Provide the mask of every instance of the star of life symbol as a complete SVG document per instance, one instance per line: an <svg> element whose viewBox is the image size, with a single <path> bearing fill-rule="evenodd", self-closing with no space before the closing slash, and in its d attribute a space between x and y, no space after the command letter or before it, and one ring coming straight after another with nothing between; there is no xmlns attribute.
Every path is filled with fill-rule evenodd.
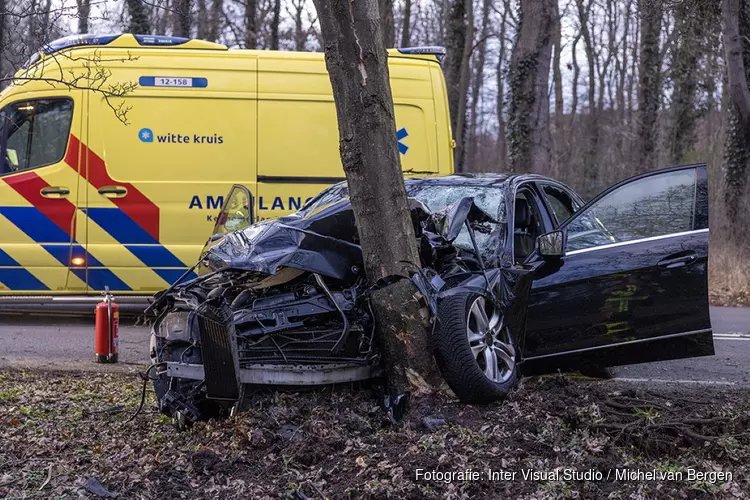
<svg viewBox="0 0 750 500"><path fill-rule="evenodd" d="M144 142L148 143L153 142L153 133L151 129L147 128L143 128L138 132L138 136L141 141Z"/></svg>

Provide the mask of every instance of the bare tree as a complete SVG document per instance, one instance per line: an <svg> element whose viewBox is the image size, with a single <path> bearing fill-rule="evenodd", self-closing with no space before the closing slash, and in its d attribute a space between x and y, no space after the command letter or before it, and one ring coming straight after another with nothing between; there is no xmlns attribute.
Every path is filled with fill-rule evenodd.
<svg viewBox="0 0 750 500"><path fill-rule="evenodd" d="M466 157L470 163L470 168L474 168L475 160L477 138L478 108L484 75L487 41L489 37L489 16L492 4L492 0L483 0L481 26L480 37L475 47L477 53L475 69L471 93L470 124L469 128L467 153Z"/></svg>
<svg viewBox="0 0 750 500"><path fill-rule="evenodd" d="M576 0L581 33L584 43L584 47L588 68L588 73L587 77L588 85L587 101L588 107L588 114L586 122L586 135L588 139L583 161L583 175L594 185L598 185L598 166L596 162L596 157L599 135L599 127L598 120L599 112L596 100L596 58L593 38L591 33L590 18L593 0Z"/></svg>
<svg viewBox="0 0 750 500"><path fill-rule="evenodd" d="M641 36L640 51L640 61L638 72L638 161L635 167L636 172L642 172L654 169L657 165L657 150L658 134L657 123L661 90L661 74L659 41L661 30L663 10L662 0L639 0L639 20Z"/></svg>
<svg viewBox="0 0 750 500"><path fill-rule="evenodd" d="M303 15L305 11L305 0L291 0L292 9L288 9L288 12L294 20L294 25L293 38L295 50L300 51L305 50L308 35L308 31L304 29L303 22Z"/></svg>
<svg viewBox="0 0 750 500"><path fill-rule="evenodd" d="M257 48L257 28L256 24L257 10L257 4L256 0L246 0L245 7L245 49L253 49Z"/></svg>
<svg viewBox="0 0 750 500"><path fill-rule="evenodd" d="M395 29L393 8L394 8L393 0L378 0L381 26L381 32L384 38L384 43L386 47L395 47Z"/></svg>
<svg viewBox="0 0 750 500"><path fill-rule="evenodd" d="M722 27L727 69L730 110L728 118L724 155L724 190L725 206L729 219L737 222L743 197L747 195L747 186L748 164L750 160L750 90L748 86L748 75L750 71L746 64L750 57L750 12L746 0L722 0L721 6L722 14Z"/></svg>
<svg viewBox="0 0 750 500"><path fill-rule="evenodd" d="M271 24L271 50L279 50L279 34L280 14L281 0L273 0L273 12Z"/></svg>
<svg viewBox="0 0 750 500"><path fill-rule="evenodd" d="M511 170L515 172L524 172L549 173L551 165L549 118L549 102L548 83L551 59L552 39L551 33L555 22L555 0L521 0L520 24L518 35L511 59L509 78L510 98L508 132Z"/></svg>
<svg viewBox="0 0 750 500"><path fill-rule="evenodd" d="M504 113L505 91L505 69L504 65L506 54L506 36L507 20L510 9L510 0L504 0L503 11L501 18L500 25L499 39L500 41L498 59L496 70L497 98L496 105L496 115L498 124L497 145L497 168L501 171L506 170L507 160L507 148L505 118Z"/></svg>
<svg viewBox="0 0 750 500"><path fill-rule="evenodd" d="M197 38L202 39L207 39L209 30L210 19L209 14L207 10L206 0L197 0L197 10L196 14L197 22L197 30L196 34Z"/></svg>
<svg viewBox="0 0 750 500"><path fill-rule="evenodd" d="M207 39L213 41L218 41L221 35L223 15L223 0L213 0L211 5L210 20L208 28Z"/></svg>
<svg viewBox="0 0 750 500"><path fill-rule="evenodd" d="M81 34L88 33L89 29L90 5L91 7L90 0L76 0L77 8L78 32Z"/></svg>
<svg viewBox="0 0 750 500"><path fill-rule="evenodd" d="M411 0L404 0L403 21L401 37L401 47L408 47L410 44L411 16L411 12L412 4Z"/></svg>
<svg viewBox="0 0 750 500"><path fill-rule="evenodd" d="M175 2L174 19L173 17L174 24L173 31L176 36L188 38L191 36L192 16L192 0L178 0Z"/></svg>
<svg viewBox="0 0 750 500"><path fill-rule="evenodd" d="M364 256L365 272L373 284L385 276L408 276L420 262L401 171L395 133L396 129L387 62L387 56L381 31L377 0L342 2L330 0L314 0L325 42L326 62L332 84L338 119L341 156ZM409 280L400 280L375 292L372 301L377 330L382 347L390 395L394 399L411 391L409 376L434 372L434 362L431 358L427 333L419 314L419 306L414 297L415 289Z"/></svg>
<svg viewBox="0 0 750 500"><path fill-rule="evenodd" d="M469 80L468 76L469 61L473 36L473 4L471 0L450 0L449 12L446 27L447 31L445 40L446 48L446 56L443 64L453 133L456 142L455 167L457 171L461 171L464 145L464 130L467 97Z"/></svg>
<svg viewBox="0 0 750 500"><path fill-rule="evenodd" d="M126 0L128 9L130 16L130 20L128 29L131 33L140 34L147 34L151 33L149 18L144 2L144 0Z"/></svg>

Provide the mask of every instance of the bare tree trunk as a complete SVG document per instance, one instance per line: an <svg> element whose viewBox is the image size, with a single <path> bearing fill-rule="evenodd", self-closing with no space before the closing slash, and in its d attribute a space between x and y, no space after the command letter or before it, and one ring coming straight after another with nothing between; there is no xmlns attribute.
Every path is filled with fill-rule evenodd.
<svg viewBox="0 0 750 500"><path fill-rule="evenodd" d="M496 73L497 83L497 95L496 110L498 125L497 150L497 158L498 168L501 172L506 170L507 162L507 151L506 128L504 112L505 90L505 73L504 64L506 48L506 39L507 19L510 8L509 1L505 0L504 5L500 28L500 42L498 60Z"/></svg>
<svg viewBox="0 0 750 500"><path fill-rule="evenodd" d="M571 53L573 72L572 85L571 108L571 123L570 128L572 129L577 115L578 107L578 87L580 75L580 67L577 58L577 45L581 37L580 32L574 37L572 44L572 49Z"/></svg>
<svg viewBox="0 0 750 500"><path fill-rule="evenodd" d="M693 4L682 3L675 7L675 28L678 34L675 44L673 59L670 69L673 84L672 101L672 115L670 137L668 143L670 158L673 163L680 163L693 146L695 137L695 131L698 114L696 109L698 61L699 56L704 47L704 36L698 24L709 23L709 9L701 9L699 3Z"/></svg>
<svg viewBox="0 0 750 500"><path fill-rule="evenodd" d="M638 150L639 160L636 166L636 172L642 172L652 170L657 167L658 114L661 95L661 75L659 42L663 12L661 0L639 0L640 29L641 33L638 93Z"/></svg>
<svg viewBox="0 0 750 500"><path fill-rule="evenodd" d="M443 68L445 76L453 135L457 145L455 153L455 169L460 172L463 148L463 125L465 121L465 111L468 85L464 70L468 68L467 45L470 52L472 37L470 25L472 6L472 0L451 0L446 25L446 55Z"/></svg>
<svg viewBox="0 0 750 500"><path fill-rule="evenodd" d="M174 22L174 26L173 31L176 36L190 38L191 27L192 23L192 0L179 0L175 3Z"/></svg>
<svg viewBox="0 0 750 500"><path fill-rule="evenodd" d="M403 23L401 37L401 47L407 47L410 45L411 15L411 0L405 0L404 2Z"/></svg>
<svg viewBox="0 0 750 500"><path fill-rule="evenodd" d="M271 50L279 50L279 34L280 14L281 0L274 0L273 9L273 14L271 24Z"/></svg>
<svg viewBox="0 0 750 500"><path fill-rule="evenodd" d="M377 0L351 2L336 0L314 0L325 44L326 62L332 84L338 119L341 155L364 257L366 275L372 283L386 276L407 275L415 269L405 262L419 264L418 251L403 181L395 135L396 129L387 62L387 56L381 31ZM409 280L401 280L375 292L372 297L376 325L383 352L389 392L392 398L411 392L410 376L422 374L434 378L436 373L426 329L420 318L420 306L414 298L415 289Z"/></svg>
<svg viewBox="0 0 750 500"><path fill-rule="evenodd" d="M305 7L305 0L292 0L292 6L295 11L291 12L295 25L294 34L295 51L301 51L305 50L305 45L307 37L307 33L303 29L302 15L303 15Z"/></svg>
<svg viewBox="0 0 750 500"><path fill-rule="evenodd" d="M576 0L577 8L588 68L588 116L586 122L586 131L587 145L583 157L583 173L584 181L596 191L598 187L598 166L596 159L599 136L599 114L596 101L596 56L590 28L590 14L593 1Z"/></svg>
<svg viewBox="0 0 750 500"><path fill-rule="evenodd" d="M468 144L466 158L471 169L476 170L477 132L477 111L483 80L486 52L486 41L488 36L489 26L489 15L492 4L492 0L483 0L483 6L480 37L477 48L478 52L476 62L476 69L473 81L471 96L470 120L469 133L467 138Z"/></svg>
<svg viewBox="0 0 750 500"><path fill-rule="evenodd" d="M616 71L618 75L618 80L616 93L617 97L618 117L621 124L625 122L625 89L628 64L628 39L630 27L631 10L632 6L632 0L628 0L626 7L623 33L622 44L622 61L618 57ZM620 133L618 137L622 138L624 134Z"/></svg>
<svg viewBox="0 0 750 500"><path fill-rule="evenodd" d="M257 32L256 23L257 5L256 0L246 0L245 17L245 49L257 49Z"/></svg>
<svg viewBox="0 0 750 500"><path fill-rule="evenodd" d="M89 29L90 5L90 0L76 0L77 6L78 34L88 33Z"/></svg>
<svg viewBox="0 0 750 500"><path fill-rule="evenodd" d="M743 211L742 203L747 195L747 187L748 165L750 161L750 90L748 84L750 69L746 64L750 57L750 7L745 0L721 0L723 41L725 50L728 82L729 111L724 152L723 179L725 210L730 220L742 227Z"/></svg>
<svg viewBox="0 0 750 500"><path fill-rule="evenodd" d="M381 26L381 31L384 38L385 48L395 47L395 30L393 10L393 0L378 0Z"/></svg>
<svg viewBox="0 0 750 500"><path fill-rule="evenodd" d="M207 9L206 0L197 0L197 11L196 15L197 19L197 30L196 35L198 39L207 39L208 37L210 19L208 13Z"/></svg>
<svg viewBox="0 0 750 500"><path fill-rule="evenodd" d="M4 70L4 66L6 51L6 39L5 35L6 25L6 0L0 0L0 78L4 78L6 76ZM6 84L0 84L0 89L4 88Z"/></svg>
<svg viewBox="0 0 750 500"><path fill-rule="evenodd" d="M461 75L459 82L459 95L457 117L457 129L455 133L457 144L454 157L455 169L459 172L464 171L464 160L466 141L466 125L467 101L470 82L470 63L472 52L472 46L474 34L474 27L473 4L472 0L466 0L467 21L466 38L462 60Z"/></svg>
<svg viewBox="0 0 750 500"><path fill-rule="evenodd" d="M510 163L512 172L550 173L551 157L549 127L549 106L548 83L551 59L552 39L551 35L554 24L555 0L521 0L521 11L519 32L511 60L509 79L510 91L509 121Z"/></svg>
<svg viewBox="0 0 750 500"><path fill-rule="evenodd" d="M208 39L212 41L219 41L222 32L223 12L223 0L213 0L211 7L211 16L209 28Z"/></svg>
<svg viewBox="0 0 750 500"><path fill-rule="evenodd" d="M563 85L562 80L561 63L562 45L561 26L559 8L555 3L555 11L554 15L555 23L553 30L554 43L553 60L553 80L555 100L555 136L561 139L563 137L564 119Z"/></svg>

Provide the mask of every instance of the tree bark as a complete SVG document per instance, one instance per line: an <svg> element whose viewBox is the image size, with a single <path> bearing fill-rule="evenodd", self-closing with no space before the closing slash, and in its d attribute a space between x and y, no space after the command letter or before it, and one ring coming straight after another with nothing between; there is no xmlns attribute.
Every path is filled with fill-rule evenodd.
<svg viewBox="0 0 750 500"><path fill-rule="evenodd" d="M671 161L676 164L682 162L687 152L691 150L694 144L696 123L698 118L696 103L698 83L698 59L704 45L699 23L711 22L704 16L709 14L708 9L700 9L698 4L683 3L675 7L675 21L678 34L675 44L673 59L670 69L673 84L671 129L668 144Z"/></svg>
<svg viewBox="0 0 750 500"><path fill-rule="evenodd" d="M506 170L507 164L507 150L506 129L504 112L505 106L505 70L504 65L505 59L507 19L510 8L509 1L505 0L503 12L500 27L500 42L497 66L496 70L497 90L496 112L498 124L497 151L497 167L501 172Z"/></svg>
<svg viewBox="0 0 750 500"><path fill-rule="evenodd" d="M381 30L377 1L314 0L325 45L325 59L333 90L338 122L341 155L364 258L365 271L370 282L375 283L381 278L394 275L408 276L420 262L404 185L396 139L396 129L385 46ZM431 379L435 377L435 364L430 353L427 331L420 318L419 304L413 298L416 290L409 280L401 280L374 293L372 299L377 333L382 346L389 393L393 397L413 391L417 387L415 374Z"/></svg>
<svg viewBox="0 0 750 500"><path fill-rule="evenodd" d="M76 0L77 6L78 34L88 33L89 29L90 5L90 0Z"/></svg>
<svg viewBox="0 0 750 500"><path fill-rule="evenodd" d="M390 48L395 46L395 30L393 8L393 0L378 0L381 26L381 31L384 38L384 43L386 48Z"/></svg>
<svg viewBox="0 0 750 500"><path fill-rule="evenodd" d="M599 137L599 112L596 101L596 55L590 27L590 14L593 1L589 0L586 4L583 0L576 0L579 19L588 69L588 91L587 95L588 107L588 113L585 130L586 146L583 157L583 178L586 183L594 187L594 191L598 190L598 165L596 161Z"/></svg>
<svg viewBox="0 0 750 500"><path fill-rule="evenodd" d="M466 155L466 159L471 169L476 169L477 163L476 155L478 138L477 135L477 125L478 121L477 112L483 80L486 55L486 48L489 29L489 15L492 4L492 0L483 0L483 7L481 25L480 38L478 42L477 50L476 69L473 81L471 96L470 121L468 139L468 150Z"/></svg>
<svg viewBox="0 0 750 500"><path fill-rule="evenodd" d="M292 0L292 6L295 11L290 13L293 15L295 27L294 32L294 42L296 51L304 51L307 38L307 33L303 30L302 15L304 12L305 4L305 0Z"/></svg>
<svg viewBox="0 0 750 500"><path fill-rule="evenodd" d="M143 0L126 0L129 14L130 14L130 20L128 29L131 33L138 34L151 34L151 29L148 14Z"/></svg>
<svg viewBox="0 0 750 500"><path fill-rule="evenodd" d="M175 5L176 8L174 20L174 34L179 37L190 38L191 34L192 16L192 0L178 0Z"/></svg>
<svg viewBox="0 0 750 500"><path fill-rule="evenodd" d="M197 21L197 30L196 35L198 39L207 39L209 32L209 26L210 20L207 9L206 0L197 0L197 11L196 15Z"/></svg>
<svg viewBox="0 0 750 500"><path fill-rule="evenodd" d="M521 0L520 28L511 59L509 78L510 95L509 116L509 146L511 171L519 172L549 173L551 165L551 157L549 127L549 104L548 83L551 59L552 39L551 35L554 22L554 0Z"/></svg>
<svg viewBox="0 0 750 500"><path fill-rule="evenodd" d="M223 0L213 0L211 7L211 17L209 27L208 39L212 41L219 41L221 34L223 22Z"/></svg>
<svg viewBox="0 0 750 500"><path fill-rule="evenodd" d="M410 43L411 21L411 0L405 0L404 2L403 23L401 37L401 47L409 47Z"/></svg>
<svg viewBox="0 0 750 500"><path fill-rule="evenodd" d="M563 137L564 121L563 83L562 80L561 63L562 47L561 22L558 5L555 4L553 39L554 46L553 57L553 81L555 100L555 136L560 139Z"/></svg>
<svg viewBox="0 0 750 500"><path fill-rule="evenodd" d="M644 172L657 168L657 155L658 133L657 123L661 93L661 75L659 42L663 10L661 0L639 0L639 10L641 38L640 49L640 61L638 73L638 162L636 166L636 172Z"/></svg>
<svg viewBox="0 0 750 500"><path fill-rule="evenodd" d="M271 50L279 50L279 32L280 16L281 0L274 0L273 9L273 14L271 24Z"/></svg>
<svg viewBox="0 0 750 500"><path fill-rule="evenodd" d="M451 0L446 25L446 55L443 66L448 96L452 130L456 144L456 149L454 154L456 171L461 171L461 155L463 151L463 125L465 121L465 113L468 84L464 69L468 73L467 45L470 52L472 37L470 24L472 5L472 0Z"/></svg>
<svg viewBox="0 0 750 500"><path fill-rule="evenodd" d="M4 65L6 53L6 39L5 35L6 25L6 0L0 0L0 78L4 78L6 76L4 70ZM7 83L0 83L0 89L4 89ZM4 82L4 80L0 80L0 82Z"/></svg>
<svg viewBox="0 0 750 500"><path fill-rule="evenodd" d="M245 17L245 49L257 49L257 29L256 25L257 5L256 0L246 0Z"/></svg>
<svg viewBox="0 0 750 500"><path fill-rule="evenodd" d="M722 0L721 6L722 14L722 29L727 69L729 110L724 151L723 180L725 210L728 218L740 227L747 214L743 211L743 202L746 204L748 167L750 160L750 89L748 88L750 51L750 8L746 0Z"/></svg>

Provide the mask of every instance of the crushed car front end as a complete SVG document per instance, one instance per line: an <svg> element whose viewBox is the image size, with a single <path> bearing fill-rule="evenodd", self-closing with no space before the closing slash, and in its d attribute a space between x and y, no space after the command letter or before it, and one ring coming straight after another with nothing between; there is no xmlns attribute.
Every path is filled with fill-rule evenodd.
<svg viewBox="0 0 750 500"><path fill-rule="evenodd" d="M154 369L154 388L163 414L193 420L227 414L241 400L245 385L306 386L352 382L377 377L382 371L368 295L375 285L365 278L354 216L349 200L339 192L331 199L322 198L295 214L223 234L202 256L200 276L156 295L152 308L157 314L152 333L150 352ZM474 202L487 190L480 186L463 192L452 188L453 194L445 198L445 189L434 190L429 183L421 186L428 203L435 197L439 210L431 211L425 202L410 197L412 216L419 242L422 269L411 277L424 296L426 316L435 315L437 293L461 282L478 282L480 289L491 282L482 261L491 261L497 255L477 255L476 238L480 238L484 249L495 249L503 227ZM466 235L470 222L481 234Z"/></svg>

